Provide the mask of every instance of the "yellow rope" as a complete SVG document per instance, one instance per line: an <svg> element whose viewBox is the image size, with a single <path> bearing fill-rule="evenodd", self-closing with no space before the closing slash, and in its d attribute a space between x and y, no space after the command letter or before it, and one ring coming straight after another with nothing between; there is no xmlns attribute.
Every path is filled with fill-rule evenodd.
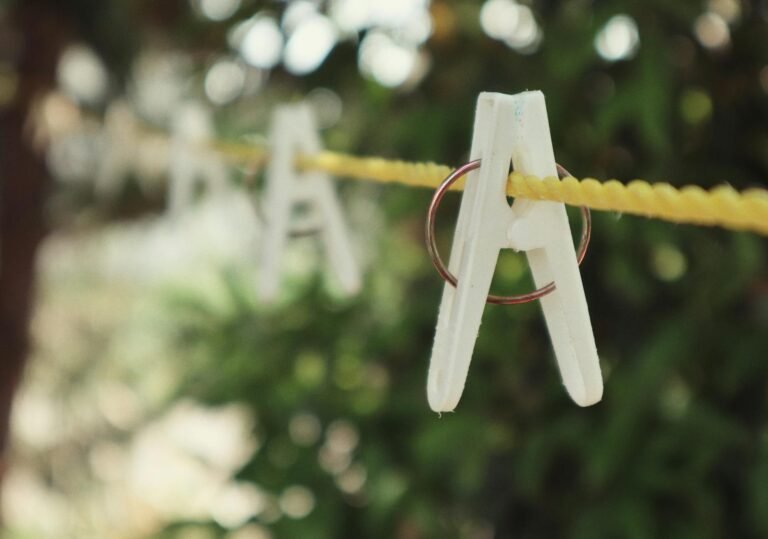
<svg viewBox="0 0 768 539"><path fill-rule="evenodd" d="M566 204L661 219L671 222L718 226L736 230L748 230L768 236L768 190L754 189L739 192L728 186L719 186L708 191L696 186L676 188L666 183L651 184L640 179L626 184L613 180L602 182L589 178L581 180L571 177L560 180L554 177L540 178L514 172L508 177L507 196L562 202ZM435 188L452 171L450 167L433 163L416 163L373 157L360 157L326 151L313 155L300 156L296 162L300 168L324 171L335 176L384 182L394 182L411 186ZM265 147L228 143L217 143L216 148L228 157L238 160L246 160L263 164L269 158ZM463 179L452 187L457 190L463 189Z"/></svg>
<svg viewBox="0 0 768 539"><path fill-rule="evenodd" d="M626 185L614 180L602 183L590 178L582 180L570 177L560 180L554 177L540 178L514 172L508 177L507 196L563 202L567 204L661 219L674 222L704 225L715 225L738 230L748 230L768 235L768 190L752 189L741 193L728 186L720 186L708 191L696 186L689 186L678 189L666 183L650 184L642 180L635 180ZM323 152L312 156L304 156L299 159L299 166L324 171L337 176L374 180L382 182L396 182L408 185L435 188L451 171L451 167L430 163L414 163L376 158L357 157L330 152ZM463 182L456 182L455 189L463 189Z"/></svg>
<svg viewBox="0 0 768 539"><path fill-rule="evenodd" d="M210 144L212 148L226 158L236 162L246 163L253 166L262 166L269 159L268 150L266 146L255 144L247 144L224 141L215 141Z"/></svg>

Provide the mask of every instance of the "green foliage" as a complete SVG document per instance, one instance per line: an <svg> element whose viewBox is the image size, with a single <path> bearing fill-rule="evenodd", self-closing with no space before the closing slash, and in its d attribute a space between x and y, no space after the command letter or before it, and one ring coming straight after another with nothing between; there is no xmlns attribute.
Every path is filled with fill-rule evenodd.
<svg viewBox="0 0 768 539"><path fill-rule="evenodd" d="M218 308L189 299L177 303L188 378L184 389L214 402L245 401L256 411L262 448L240 474L276 495L293 483L309 487L317 498L317 509L302 520L284 518L271 525L278 537L463 537L478 537L484 529L494 527L498 537L741 537L764 528L768 482L757 480L765 474L765 382L767 378L764 299L747 293L764 271L765 258L755 237L735 235L718 242L699 230L679 235L681 243L739 264L742 276L708 265L710 254L690 260L691 272L674 286L657 282L643 263L654 244L645 222L620 222L613 227L630 227L647 249L624 247L632 265L613 284L629 291L645 279L647 295L639 301L615 295L608 284L588 283L596 331L608 376L605 401L591 409L579 409L569 402L560 386L536 306L487 309L465 396L456 412L439 417L427 411L423 386L440 284L423 262L398 272L399 261L386 259L392 244L418 240L392 235L379 254L380 267L371 274L367 291L350 304L333 300L317 282L303 286L298 300L270 310L251 303L247 282L228 276L228 293ZM303 446L291 438L289 426L297 414L314 413L324 427L342 418L356 427L361 441L353 453L353 465L365 468L366 482L360 494L344 494L321 464L323 439ZM617 254L587 265L585 275L611 270ZM501 286L518 286L519 270L498 276ZM735 278L741 286L718 286Z"/></svg>
<svg viewBox="0 0 768 539"><path fill-rule="evenodd" d="M342 302L319 280L291 282L281 305L269 309L254 302L250 277L223 275L226 293L215 304L187 290L172 299L186 375L182 390L212 403L245 402L255 410L260 449L239 475L278 497L290 485L303 485L314 493L316 508L304 518L267 520L276 537L456 538L489 537L637 538L765 537L768 533L768 435L766 429L768 362L768 283L765 240L755 236L612 215L596 215L593 245L582 271L607 382L604 402L586 410L574 407L561 388L538 306L487 307L464 396L456 412L439 417L428 411L424 386L441 285L422 247L421 227L428 194L394 186L364 192L376 199L387 221L386 232L372 236L373 260L362 295ZM558 159L578 176L644 178L707 186L727 180L737 188L766 184L768 103L758 75L768 62L768 22L757 6L733 27L730 50L713 53L697 45L690 27L701 11L700 2L614 2L533 2L545 39L539 52L526 57L482 35L475 2L440 3L456 19L453 33L429 44L433 65L427 78L412 92L396 93L362 79L351 62L353 45L341 45L318 72L299 80L277 73L268 98L300 94L319 85L331 86L342 95L346 117L326 137L342 144L334 149L458 164L466 154L475 98L479 91L545 90ZM641 44L635 59L609 64L594 53L593 37L611 15L628 11L638 22ZM327 435L333 425L349 425L360 436L349 463L329 464L325 437L298 443L289 426L302 414L315 417ZM493 285L508 291L528 288L523 262L505 254ZM361 489L343 487L345 470L365 470ZM233 105L226 128L237 135L239 114L254 104ZM368 187L345 187L352 200ZM451 235L447 216L441 235ZM354 223L363 235L368 224Z"/></svg>

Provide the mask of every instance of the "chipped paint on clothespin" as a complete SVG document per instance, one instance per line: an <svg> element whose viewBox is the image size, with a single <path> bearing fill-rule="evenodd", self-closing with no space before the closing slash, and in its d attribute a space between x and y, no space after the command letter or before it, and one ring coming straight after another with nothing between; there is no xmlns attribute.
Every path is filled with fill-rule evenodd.
<svg viewBox="0 0 768 539"><path fill-rule="evenodd" d="M262 247L259 281L259 295L263 301L273 301L279 290L281 263L288 238L296 224L292 216L295 207L302 205L308 210L310 223L317 228L317 234L321 237L329 267L338 280L343 292L349 295L357 293L361 287L361 272L354 256L350 237L334 187L329 176L324 172L297 170L296 159L299 154L315 154L322 150L321 141L310 108L303 104L279 106L273 115L270 137L271 152L266 174L266 190L263 204L266 229Z"/></svg>
<svg viewBox="0 0 768 539"><path fill-rule="evenodd" d="M554 281L556 289L540 300L564 385L571 398L580 406L588 406L601 400L603 387L599 361L567 216L563 203L517 199L510 209L505 192L510 163L521 173L554 178L557 174L543 94L539 92L525 92L513 96L495 93L482 93L478 98L471 155L472 160L481 159L481 168L470 173L463 196L452 247L449 269L458 279L458 286L445 285L440 307L428 377L427 389L429 404L434 411L451 411L456 407L462 394L500 248L525 250L537 288Z"/></svg>
<svg viewBox="0 0 768 539"><path fill-rule="evenodd" d="M207 194L220 193L228 188L227 181L227 169L220 155L210 146L213 136L213 124L211 110L200 102L186 102L174 114L172 129L171 158L169 168L170 182L168 211L175 217L193 204L196 184L199 181L203 183Z"/></svg>

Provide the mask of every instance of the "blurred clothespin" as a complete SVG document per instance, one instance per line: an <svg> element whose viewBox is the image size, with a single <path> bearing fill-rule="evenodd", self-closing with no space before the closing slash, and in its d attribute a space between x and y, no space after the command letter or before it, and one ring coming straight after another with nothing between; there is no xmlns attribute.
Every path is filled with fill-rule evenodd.
<svg viewBox="0 0 768 539"><path fill-rule="evenodd" d="M153 193L164 182L168 168L168 156L169 144L165 136L146 130L126 99L120 98L111 102L106 110L103 123L102 135L104 146L95 177L95 194L101 199L112 200L123 187L125 180L132 174L137 177L140 188L147 194Z"/></svg>
<svg viewBox="0 0 768 539"><path fill-rule="evenodd" d="M323 172L298 169L296 161L300 154L310 155L321 152L322 146L313 115L308 105L301 104L279 106L274 113L270 133L270 159L266 173L266 185L263 203L265 230L262 246L259 281L259 295L264 302L274 300L279 290L281 262L289 236L299 228L312 227L321 239L330 270L335 274L343 291L350 295L357 293L361 287L361 272L353 253L351 240L334 187L329 176ZM306 210L304 223L297 223L293 216L294 210L300 207Z"/></svg>
<svg viewBox="0 0 768 539"><path fill-rule="evenodd" d="M124 99L116 99L107 106L104 118L103 133L105 145L95 178L95 192L98 197L104 199L110 199L114 198L122 186L125 179L133 170L137 159L137 150L141 134L137 119Z"/></svg>
<svg viewBox="0 0 768 539"><path fill-rule="evenodd" d="M451 411L456 407L464 388L475 343L500 249L509 248L525 252L537 287L541 290L554 282L554 289L539 296L565 389L579 406L589 406L602 398L603 382L587 305L565 208L562 203L516 199L511 209L506 198L506 185L511 162L518 172L549 178L557 174L543 93L526 92L512 96L495 93L481 93L477 104L471 158L480 161L478 169L467 178L454 237L449 269L459 282L456 287L446 283L443 291L429 371L427 388L429 404L434 411Z"/></svg>
<svg viewBox="0 0 768 539"><path fill-rule="evenodd" d="M227 190L227 170L223 159L211 146L213 135L213 124L209 108L199 102L187 102L178 109L173 117L171 155L169 168L170 184L168 209L171 215L176 216L193 204L197 182L202 182L207 194L218 194Z"/></svg>

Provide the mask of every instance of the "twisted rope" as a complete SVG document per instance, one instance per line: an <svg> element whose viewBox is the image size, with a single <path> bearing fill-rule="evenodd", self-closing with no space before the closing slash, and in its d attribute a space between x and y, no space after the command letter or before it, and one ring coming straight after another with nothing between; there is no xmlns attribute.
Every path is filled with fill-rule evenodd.
<svg viewBox="0 0 768 539"><path fill-rule="evenodd" d="M597 210L612 211L681 223L716 226L737 230L746 230L768 236L768 191L761 189L751 189L741 192L725 185L706 190L697 186L674 187L666 183L650 183L643 180L635 180L627 184L614 180L602 182L589 178L581 180L571 177L560 179L553 177L540 178L514 172L508 177L507 196L561 202L569 205L584 206ZM417 187L436 188L453 169L445 165L394 160L376 157L361 157L326 151L317 154L299 156L296 163L299 168L326 172L335 176L387 183L391 182ZM262 164L269 158L265 147L227 143L216 143L215 148L232 159L256 162ZM460 180L451 189L462 190L465 184Z"/></svg>

